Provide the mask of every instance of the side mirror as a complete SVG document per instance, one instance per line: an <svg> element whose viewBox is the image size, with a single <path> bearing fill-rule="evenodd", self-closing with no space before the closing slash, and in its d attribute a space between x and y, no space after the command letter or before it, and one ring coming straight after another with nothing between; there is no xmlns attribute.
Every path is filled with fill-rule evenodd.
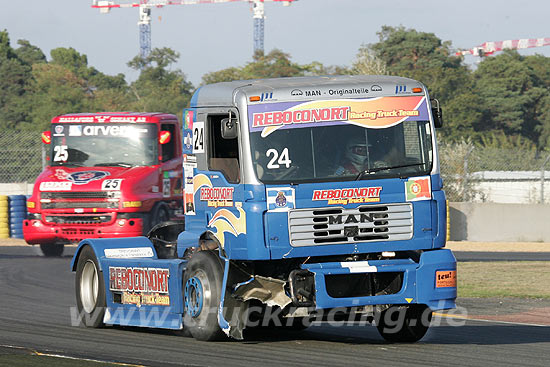
<svg viewBox="0 0 550 367"><path fill-rule="evenodd" d="M164 130L160 132L159 137L159 143L162 145L169 143L171 140L171 133L168 131L164 131Z"/></svg>
<svg viewBox="0 0 550 367"><path fill-rule="evenodd" d="M440 128L443 126L443 122L442 109L441 109L439 101L436 99L431 99L432 108L432 112L434 123L435 128Z"/></svg>
<svg viewBox="0 0 550 367"><path fill-rule="evenodd" d="M237 119L233 118L225 118L221 120L221 134L223 139L233 139L237 138L238 134L237 129Z"/></svg>
<svg viewBox="0 0 550 367"><path fill-rule="evenodd" d="M51 131L43 131L41 135L42 142L45 144L51 144Z"/></svg>

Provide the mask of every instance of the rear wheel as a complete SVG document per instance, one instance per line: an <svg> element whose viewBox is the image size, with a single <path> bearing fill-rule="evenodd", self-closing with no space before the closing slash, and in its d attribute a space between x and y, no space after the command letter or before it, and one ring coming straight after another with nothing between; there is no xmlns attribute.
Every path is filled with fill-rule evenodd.
<svg viewBox="0 0 550 367"><path fill-rule="evenodd" d="M102 273L100 272L98 262L94 252L89 246L85 246L82 250L78 260L75 284L76 292L76 298L80 324L90 327L99 327L103 325L103 319L106 307L105 292L105 287Z"/></svg>
<svg viewBox="0 0 550 367"><path fill-rule="evenodd" d="M40 247L43 254L47 257L57 257L61 256L64 250L64 244L54 243L52 244L41 244Z"/></svg>
<svg viewBox="0 0 550 367"><path fill-rule="evenodd" d="M183 279L184 317L184 327L188 329L191 335L196 339L205 341L216 340L223 337L223 333L219 326L217 314L219 305L221 300L221 292L223 277L223 268L220 259L214 252L208 251L201 251L194 254L187 264Z"/></svg>
<svg viewBox="0 0 550 367"><path fill-rule="evenodd" d="M425 305L413 304L415 305L393 306L381 312L376 315L377 324L377 328L381 336L388 342L405 342L410 343L419 341L425 335L429 328L432 314L431 310Z"/></svg>

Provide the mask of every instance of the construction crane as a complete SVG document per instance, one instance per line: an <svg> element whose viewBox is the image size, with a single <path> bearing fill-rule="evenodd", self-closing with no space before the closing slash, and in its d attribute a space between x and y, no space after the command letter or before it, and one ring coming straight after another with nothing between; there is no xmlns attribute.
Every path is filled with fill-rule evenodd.
<svg viewBox="0 0 550 367"><path fill-rule="evenodd" d="M100 13L109 13L112 8L139 8L139 19L138 23L140 38L140 55L143 59L151 53L151 10L155 7L160 8L169 5L187 5L211 3L244 2L251 3L253 7L254 53L258 51L264 52L264 27L265 17L264 2L279 2L288 7L293 2L299 0L132 0L93 0L92 7L100 10Z"/></svg>
<svg viewBox="0 0 550 367"><path fill-rule="evenodd" d="M478 46L472 48L468 50L461 50L455 53L458 56L463 55L472 55L480 57L491 55L497 51L501 51L507 49L523 49L547 46L550 45L550 38L538 38L534 39L526 39L510 40L490 42L485 42Z"/></svg>

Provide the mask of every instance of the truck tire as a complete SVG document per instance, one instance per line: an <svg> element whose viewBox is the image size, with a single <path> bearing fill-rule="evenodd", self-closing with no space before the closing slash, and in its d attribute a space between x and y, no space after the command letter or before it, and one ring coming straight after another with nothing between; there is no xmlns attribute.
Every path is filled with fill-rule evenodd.
<svg viewBox="0 0 550 367"><path fill-rule="evenodd" d="M143 235L146 236L152 228L153 229L157 225L163 222L169 221L170 219L169 213L166 205L161 203L155 206L148 216L148 223L144 228Z"/></svg>
<svg viewBox="0 0 550 367"><path fill-rule="evenodd" d="M103 320L106 308L106 301L104 280L102 273L99 269L98 261L94 252L91 247L85 246L82 250L78 259L75 282L76 297L79 321L80 325L97 328L103 326Z"/></svg>
<svg viewBox="0 0 550 367"><path fill-rule="evenodd" d="M54 243L50 243L52 244L40 244L40 247L43 254L47 257L60 257L62 254L64 250L64 244Z"/></svg>
<svg viewBox="0 0 550 367"><path fill-rule="evenodd" d="M414 304L413 305L393 306L379 313L375 318L377 321L377 328L381 336L387 341L393 343L403 342L404 343L411 343L419 341L426 333L429 329L432 313L426 305Z"/></svg>
<svg viewBox="0 0 550 367"><path fill-rule="evenodd" d="M183 279L184 317L184 325L195 339L205 341L219 340L223 337L223 333L219 326L217 314L221 298L221 291L223 276L223 267L220 259L214 252L208 251L200 251L193 255L187 264Z"/></svg>

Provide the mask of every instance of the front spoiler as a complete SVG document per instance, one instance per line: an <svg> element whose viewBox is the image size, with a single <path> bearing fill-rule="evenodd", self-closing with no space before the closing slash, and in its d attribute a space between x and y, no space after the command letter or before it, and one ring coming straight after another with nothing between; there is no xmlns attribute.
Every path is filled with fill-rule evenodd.
<svg viewBox="0 0 550 367"><path fill-rule="evenodd" d="M423 252L418 263L410 259L381 260L369 261L302 264L302 268L315 274L316 309L325 309L341 307L353 307L369 305L408 304L424 304L435 310L456 308L455 302L457 294L457 287L436 287L436 271L456 271L456 259L450 250L445 249ZM327 275L359 273L369 274L374 272L404 272L403 284L398 293L372 296L339 298L332 297L328 294L325 279Z"/></svg>

